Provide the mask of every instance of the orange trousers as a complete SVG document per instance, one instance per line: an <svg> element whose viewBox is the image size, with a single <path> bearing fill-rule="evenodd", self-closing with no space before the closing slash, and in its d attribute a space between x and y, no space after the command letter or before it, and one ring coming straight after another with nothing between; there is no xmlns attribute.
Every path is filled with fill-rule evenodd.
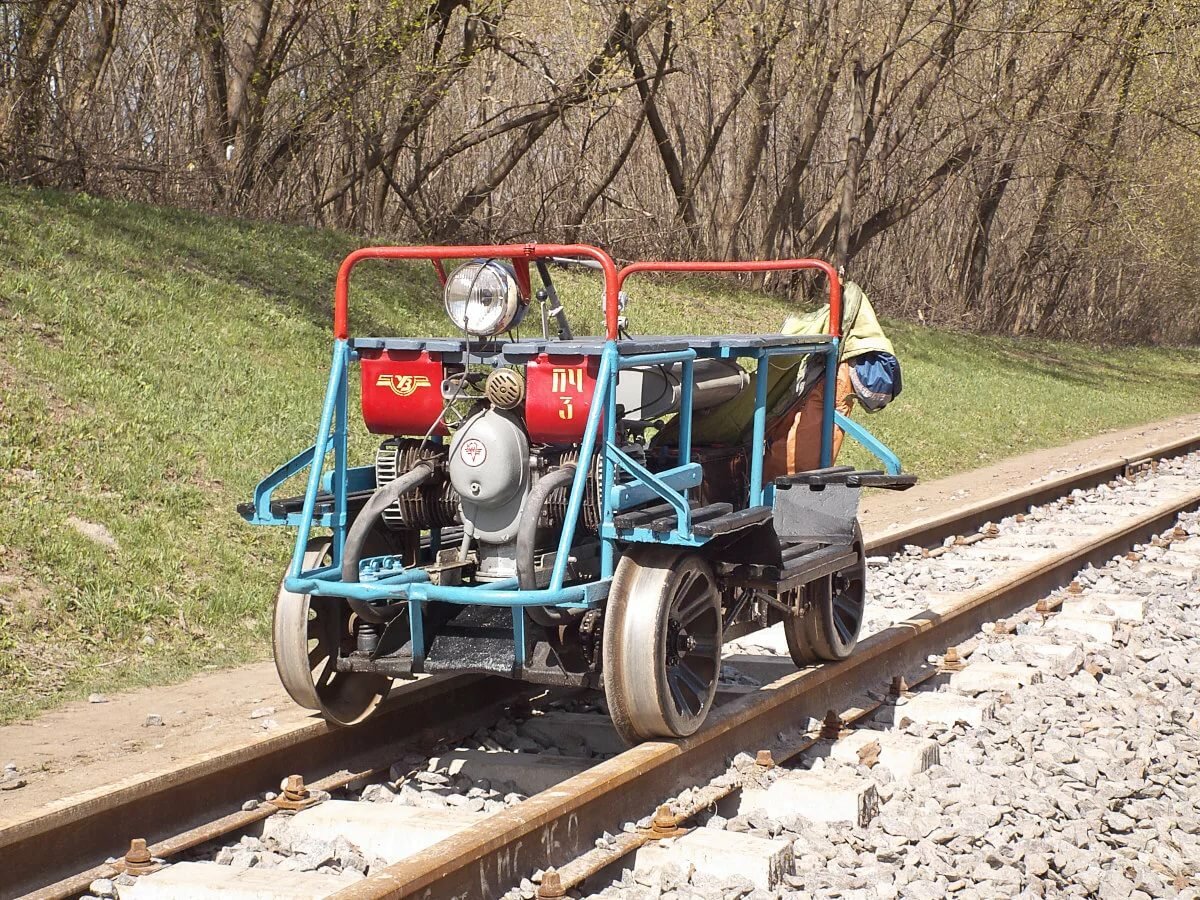
<svg viewBox="0 0 1200 900"><path fill-rule="evenodd" d="M824 377L816 383L805 397L773 422L768 422L764 466L764 484L773 478L818 468L820 464L821 428L824 405ZM855 400L848 364L843 363L838 369L835 391L835 409L844 415L849 415ZM844 435L843 431L835 426L833 433L832 462L836 461Z"/></svg>

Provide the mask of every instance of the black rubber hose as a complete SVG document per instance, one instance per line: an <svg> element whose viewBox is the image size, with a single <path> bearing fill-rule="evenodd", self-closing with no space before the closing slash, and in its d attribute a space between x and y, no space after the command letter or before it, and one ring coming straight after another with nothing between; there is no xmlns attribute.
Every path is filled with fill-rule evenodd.
<svg viewBox="0 0 1200 900"><path fill-rule="evenodd" d="M516 539L515 561L519 588L523 590L533 590L537 588L535 561L537 532L545 504L552 492L570 485L576 470L575 464L568 464L551 471L539 479L530 491L518 528Z"/></svg>
<svg viewBox="0 0 1200 900"><path fill-rule="evenodd" d="M545 505L551 493L572 484L576 469L575 464L568 464L551 471L538 480L528 496L516 536L515 561L519 588L523 590L537 590L536 557L538 525ZM530 606L527 611L536 623L546 625L563 624L569 617L565 617L556 609Z"/></svg>
<svg viewBox="0 0 1200 900"><path fill-rule="evenodd" d="M375 491L356 517L347 536L343 550L342 581L346 583L357 583L359 579L359 567L367 539L376 521L385 509L407 492L418 487L431 478L436 471L432 462L422 461L403 475ZM348 599L350 607L370 621L380 622L388 621L408 606L406 602L383 607L360 600ZM397 607L393 612L391 606Z"/></svg>

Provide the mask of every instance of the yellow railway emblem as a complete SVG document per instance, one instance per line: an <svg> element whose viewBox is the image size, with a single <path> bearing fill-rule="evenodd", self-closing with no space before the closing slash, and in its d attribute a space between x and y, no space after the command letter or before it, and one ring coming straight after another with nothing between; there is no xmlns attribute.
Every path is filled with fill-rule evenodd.
<svg viewBox="0 0 1200 900"><path fill-rule="evenodd" d="M384 374L379 376L376 383L376 387L386 387L399 397L409 397L418 389L431 386L430 378L424 376L402 375L392 375Z"/></svg>

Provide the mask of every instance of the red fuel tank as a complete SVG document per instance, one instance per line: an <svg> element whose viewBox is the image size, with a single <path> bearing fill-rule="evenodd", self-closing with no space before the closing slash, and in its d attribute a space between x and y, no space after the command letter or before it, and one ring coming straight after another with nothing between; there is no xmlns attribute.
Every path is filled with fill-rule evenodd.
<svg viewBox="0 0 1200 900"><path fill-rule="evenodd" d="M362 408L365 424L371 433L404 436L424 436L437 421L433 434L445 436L448 432L443 422L438 421L444 406L441 387L444 376L444 367L438 355L422 350L364 349L359 350L360 357Z"/></svg>
<svg viewBox="0 0 1200 900"><path fill-rule="evenodd" d="M531 441L542 443L576 443L582 438L594 394L600 359L594 356L549 354L543 353L528 363L525 419Z"/></svg>

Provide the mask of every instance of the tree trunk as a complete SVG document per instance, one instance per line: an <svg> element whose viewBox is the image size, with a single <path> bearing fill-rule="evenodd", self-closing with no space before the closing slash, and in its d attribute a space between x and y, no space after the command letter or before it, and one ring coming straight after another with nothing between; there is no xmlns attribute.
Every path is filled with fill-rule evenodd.
<svg viewBox="0 0 1200 900"><path fill-rule="evenodd" d="M0 150L0 173L10 179L39 183L38 151L42 136L42 127L47 111L47 83L50 72L50 62L66 23L78 4L78 0L32 0L21 19L21 29L13 54L13 78L6 95L0 103L0 134L4 138Z"/></svg>
<svg viewBox="0 0 1200 900"><path fill-rule="evenodd" d="M833 255L834 265L840 269L846 266L850 258L854 214L865 149L864 138L867 122L865 94L866 90L866 73L860 61L856 61L853 68L851 95L851 106L846 145L846 161L837 221L836 242Z"/></svg>

